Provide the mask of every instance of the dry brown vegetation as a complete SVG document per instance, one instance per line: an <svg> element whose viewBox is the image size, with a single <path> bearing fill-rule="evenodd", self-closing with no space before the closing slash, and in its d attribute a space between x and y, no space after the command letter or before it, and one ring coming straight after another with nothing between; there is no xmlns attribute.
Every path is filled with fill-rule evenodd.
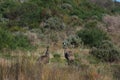
<svg viewBox="0 0 120 80"><path fill-rule="evenodd" d="M17 58L10 59L0 58L0 80L113 80L113 73L112 69L110 64L103 63L95 64L92 62L96 62L91 58L88 57L91 56L87 53L89 52L86 48L86 50L81 49L79 52L81 52L78 55L80 60L79 61L79 65L68 66L66 63L67 62L62 63L58 62L58 63L51 62L48 64L44 65L40 65L36 63L36 61L38 57L36 55L32 55L31 53L33 52L26 52L26 54L30 54L31 55L25 55L25 54L21 56L16 56ZM76 51L76 53L78 49L77 49L73 51ZM18 54L22 54L20 51ZM15 53L14 54L15 56Z"/></svg>
<svg viewBox="0 0 120 80"><path fill-rule="evenodd" d="M103 18L103 20L107 27L106 28L106 29L108 32L112 40L116 45L120 46L119 41L120 43L120 15L113 16L107 15Z"/></svg>

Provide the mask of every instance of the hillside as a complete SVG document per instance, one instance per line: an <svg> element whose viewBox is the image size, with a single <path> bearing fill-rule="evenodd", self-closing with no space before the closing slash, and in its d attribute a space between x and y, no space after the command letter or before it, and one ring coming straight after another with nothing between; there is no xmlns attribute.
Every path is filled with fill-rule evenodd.
<svg viewBox="0 0 120 80"><path fill-rule="evenodd" d="M120 78L119 73L120 75L120 3L112 0L106 0L102 1L98 0L0 0L0 80L12 79L13 80L52 80L119 80ZM44 55L45 49L48 45L50 49L49 61L48 59L49 64L39 65L36 64L36 60L38 60L40 56ZM71 65L67 65L68 61L64 56L64 52L66 48L74 53L74 61Z"/></svg>

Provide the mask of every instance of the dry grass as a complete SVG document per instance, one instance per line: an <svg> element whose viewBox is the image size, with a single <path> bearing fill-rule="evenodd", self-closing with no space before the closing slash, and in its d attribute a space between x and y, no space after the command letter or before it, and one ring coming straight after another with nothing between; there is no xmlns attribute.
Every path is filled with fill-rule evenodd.
<svg viewBox="0 0 120 80"><path fill-rule="evenodd" d="M81 68L77 67L63 66L52 64L51 66L51 64L40 66L42 65L38 65L31 61L27 60L23 60L25 59L22 60L19 62L12 63L11 66L0 66L0 80L84 80L88 79L93 80L101 80L100 77L100 75L95 71L97 70L92 69L89 67L79 67Z"/></svg>
<svg viewBox="0 0 120 80"><path fill-rule="evenodd" d="M107 30L112 40L116 45L120 47L120 42L119 44L120 40L120 15L114 16L107 15L103 17L103 19L104 23L108 26L106 26L106 32Z"/></svg>
<svg viewBox="0 0 120 80"><path fill-rule="evenodd" d="M26 54L30 54L29 52L25 53L25 54L21 56L20 55L13 59L5 59L1 58L0 61L0 80L113 80L113 74L110 67L112 65L108 64L102 64L104 63L97 64L93 64L89 63L89 62L86 56L90 55L86 53L88 53L88 50L82 51L84 50L81 50L79 56L80 54L80 60L79 64L81 65L73 66L69 66L64 63L52 63L44 65L40 65L36 63L36 59L37 59L36 55L30 55L32 56L24 55ZM24 53L19 52L19 54L23 54ZM76 52L78 51L76 50L75 50ZM34 51L33 53L35 53Z"/></svg>

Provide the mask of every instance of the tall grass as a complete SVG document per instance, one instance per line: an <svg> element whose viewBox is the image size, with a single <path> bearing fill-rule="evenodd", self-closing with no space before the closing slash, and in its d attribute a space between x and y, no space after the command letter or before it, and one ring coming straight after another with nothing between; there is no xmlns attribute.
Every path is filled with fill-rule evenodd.
<svg viewBox="0 0 120 80"><path fill-rule="evenodd" d="M1 62L0 63L0 80L112 80L111 74L108 68L108 66L104 65L102 65L102 67L98 65L92 65L92 64L90 65L82 64L78 66L74 66L60 65L60 62L59 65L55 63L52 63L44 65L40 65L36 63L36 57L30 57L23 55L25 56L15 58L10 60L5 60L5 59ZM105 69L107 70L104 70Z"/></svg>

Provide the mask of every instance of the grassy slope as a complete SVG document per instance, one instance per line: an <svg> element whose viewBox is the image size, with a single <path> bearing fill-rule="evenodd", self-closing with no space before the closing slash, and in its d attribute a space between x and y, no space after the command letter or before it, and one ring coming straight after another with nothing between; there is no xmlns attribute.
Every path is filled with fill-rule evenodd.
<svg viewBox="0 0 120 80"><path fill-rule="evenodd" d="M76 54L76 63L79 67L67 67L66 62L63 57L62 41L67 37L76 33L76 30L82 27L88 22L92 20L95 20L103 24L102 22L102 18L104 14L114 14L108 10L97 5L87 2L87 0L45 0L31 0L31 2L22 3L8 1L6 2L3 1L0 6L1 16L0 16L2 19L5 18L5 21L1 21L0 23L2 29L3 27L7 30L13 33L18 31L22 32L26 32L32 28L33 32L38 32L40 39L39 39L41 43L40 48L39 47L36 51L26 52L17 51L11 52L12 51L3 53L3 55L0 55L2 58L0 61L0 72L0 78L1 80L4 78L5 80L5 76L10 76L9 78L13 79L15 77L14 72L17 65L14 65L14 64L16 60L15 56L18 56L20 60L19 63L19 68L21 69L20 73L19 78L23 78L19 80L29 80L27 79L33 80L38 79L40 75L42 79L40 80L47 80L48 78L51 80L74 80L72 79L79 80L84 80L88 79L95 80L113 80L113 76L115 76L115 78L119 78L119 67L118 70L112 70L115 65L115 63L111 64L107 63L102 63L89 54L89 50L88 49L84 49L84 45L79 48L73 50ZM41 71L39 67L42 67L37 65L36 64L36 60L40 54L44 53L44 48L46 45L48 36L49 36L47 31L50 31L47 29L45 29L40 26L39 27L40 23L48 19L50 17L57 17L61 19L67 26L66 28L61 31L51 30L54 33L51 33L51 38L50 40L52 45L52 42L56 42L56 36L58 36L58 41L55 45L51 46L50 50L52 54L58 54L62 57L62 61L57 58L57 59L52 57L51 61L54 61L49 64L43 67L42 72ZM73 16L77 16L77 21L73 21L72 18ZM12 63L12 57L14 61ZM11 75L8 75L10 71ZM30 29L25 29L26 27ZM56 60L58 60L57 62L56 64ZM70 30L70 32L67 31ZM8 54L11 53L11 55ZM60 7L63 6L62 8ZM57 35L53 35L54 34L55 34ZM42 37L40 36L43 35ZM62 36L63 38L60 37Z"/></svg>

